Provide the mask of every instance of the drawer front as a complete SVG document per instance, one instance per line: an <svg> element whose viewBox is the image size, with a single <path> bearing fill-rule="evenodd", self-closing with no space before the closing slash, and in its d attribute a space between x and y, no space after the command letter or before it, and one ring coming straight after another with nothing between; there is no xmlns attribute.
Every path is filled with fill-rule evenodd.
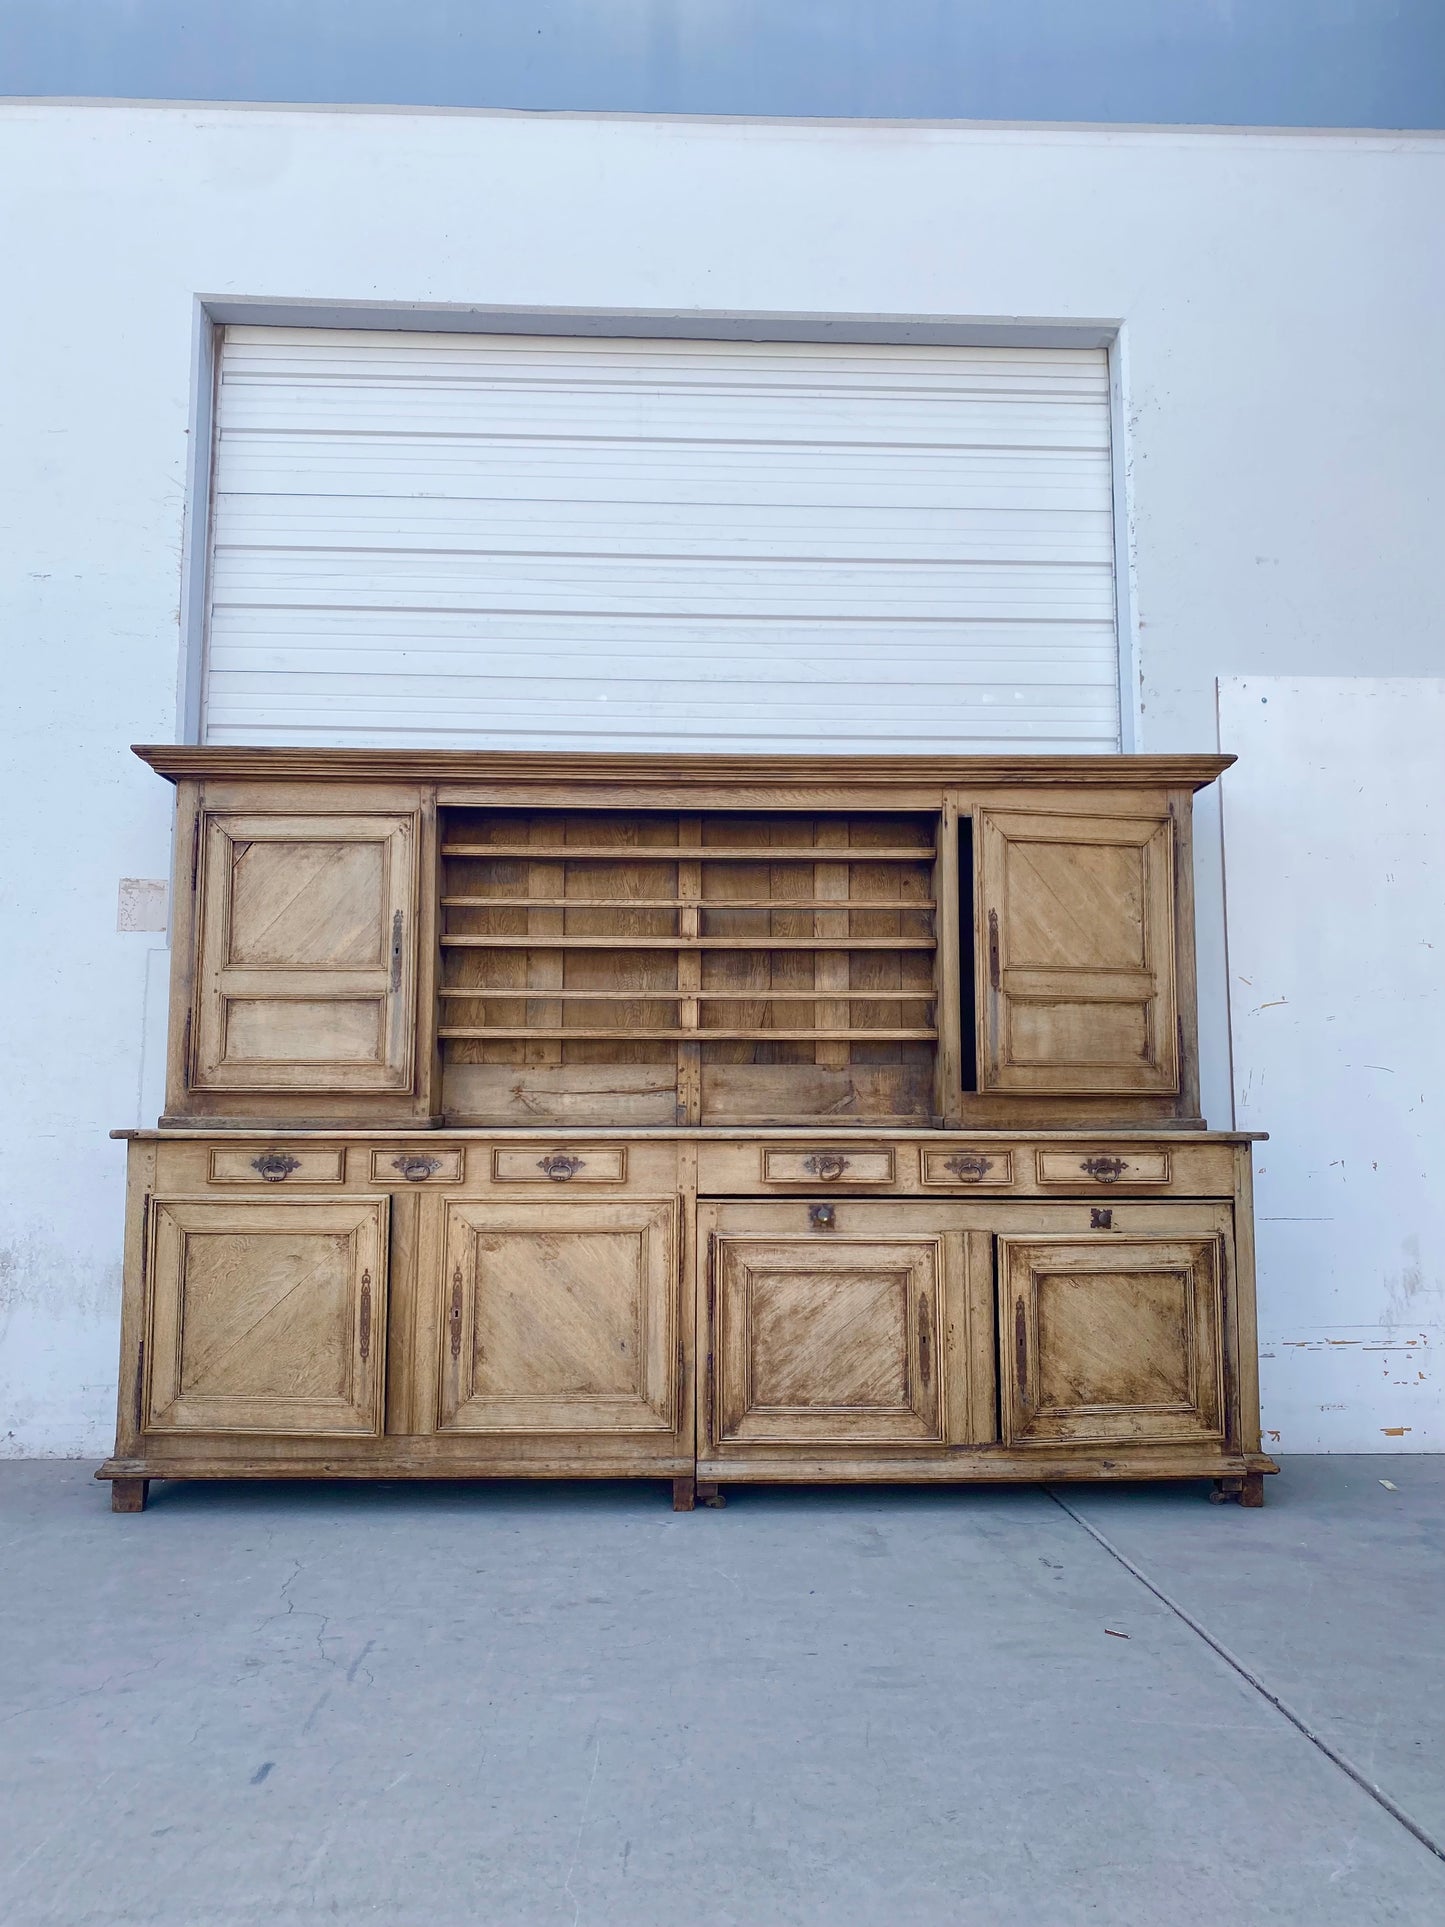
<svg viewBox="0 0 1445 1927"><path fill-rule="evenodd" d="M1226 1235L1233 1224L1233 1209L1228 1202L1123 1197L1103 1208L1091 1199L1046 1198L1035 1195L883 1198L835 1196L828 1198L740 1198L699 1204L700 1218L721 1236L756 1236L770 1239L803 1236L819 1244L902 1232L940 1235L954 1231L1035 1238L1062 1237L1104 1244L1133 1237L1191 1238Z"/></svg>
<svg viewBox="0 0 1445 1927"><path fill-rule="evenodd" d="M243 1184L257 1186L340 1184L344 1178L344 1151L340 1146L320 1148L280 1146L251 1146L215 1148L209 1152L208 1179L213 1184Z"/></svg>
<svg viewBox="0 0 1445 1927"><path fill-rule="evenodd" d="M492 1153L491 1174L495 1182L550 1184L626 1183L629 1152L625 1146L579 1147L525 1147L495 1148Z"/></svg>
<svg viewBox="0 0 1445 1927"><path fill-rule="evenodd" d="M811 1147L794 1150L763 1147L761 1154L761 1177L764 1183L796 1185L838 1184L846 1187L857 1184L879 1185L892 1184L895 1179L895 1156L892 1148Z"/></svg>
<svg viewBox="0 0 1445 1927"><path fill-rule="evenodd" d="M1171 1153L1165 1148L1130 1152L1087 1149L1052 1150L1040 1148L1036 1153L1037 1180L1041 1186L1120 1185L1169 1185L1172 1176Z"/></svg>
<svg viewBox="0 0 1445 1927"><path fill-rule="evenodd" d="M375 1184L394 1184L398 1182L435 1185L461 1183L465 1174L465 1154L461 1148L410 1147L392 1150L372 1150L370 1163L371 1181Z"/></svg>
<svg viewBox="0 0 1445 1927"><path fill-rule="evenodd" d="M1011 1186L1014 1180L1012 1151L983 1151L961 1146L945 1150L923 1150L921 1154L921 1182L930 1187L990 1187Z"/></svg>

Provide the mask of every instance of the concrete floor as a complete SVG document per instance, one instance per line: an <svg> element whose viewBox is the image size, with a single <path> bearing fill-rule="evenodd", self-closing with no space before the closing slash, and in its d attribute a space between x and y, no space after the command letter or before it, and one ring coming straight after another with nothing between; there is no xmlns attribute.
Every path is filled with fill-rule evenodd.
<svg viewBox="0 0 1445 1927"><path fill-rule="evenodd" d="M86 1466L0 1463L0 1922L11 1927L287 1927L324 1921L422 1927L1330 1927L1445 1923L1445 1863L1322 1748L1332 1749L1439 1844L1445 1835L1445 1457L1292 1459L1259 1513L1204 1504L1203 1488L1059 1489L1072 1514L1039 1489L735 1490L726 1511L673 1516L661 1487L154 1487L146 1515L114 1518Z"/></svg>

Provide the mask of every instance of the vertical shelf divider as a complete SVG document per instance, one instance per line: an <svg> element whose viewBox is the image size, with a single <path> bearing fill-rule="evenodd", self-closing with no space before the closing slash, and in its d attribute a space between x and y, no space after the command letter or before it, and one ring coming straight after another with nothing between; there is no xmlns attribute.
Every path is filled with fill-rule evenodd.
<svg viewBox="0 0 1445 1927"><path fill-rule="evenodd" d="M697 1125L701 1118L701 1044L695 1039L678 1044L677 1114L679 1125ZM698 859L687 860L681 853L677 862L678 936L695 940L701 933L702 864ZM701 1007L697 993L702 989L703 954L694 948L679 950L676 960L676 987L679 993L679 1027L695 1033L699 1028ZM678 820L679 851L701 848L701 817L686 814Z"/></svg>
<svg viewBox="0 0 1445 1927"><path fill-rule="evenodd" d="M845 994L829 998L828 992L846 993L850 988L850 958L847 950L817 952L814 959L814 986L822 994L813 1009L818 1030L848 1030L852 1005ZM847 863L830 864L821 859L812 870L816 900L837 900L846 907L851 893L851 869ZM821 857L829 849L848 849L851 828L847 820L823 820L814 825L814 840ZM850 918L847 908L814 912L814 934L816 938L848 938ZM817 1044L816 1061L820 1066L847 1070L852 1054L848 1042Z"/></svg>
<svg viewBox="0 0 1445 1927"><path fill-rule="evenodd" d="M973 910L959 902L959 836L961 801L958 791L946 793L937 826L933 885L935 942L935 994L934 1021L936 1033L934 1116L950 1129L961 1127L962 1065L962 918Z"/></svg>

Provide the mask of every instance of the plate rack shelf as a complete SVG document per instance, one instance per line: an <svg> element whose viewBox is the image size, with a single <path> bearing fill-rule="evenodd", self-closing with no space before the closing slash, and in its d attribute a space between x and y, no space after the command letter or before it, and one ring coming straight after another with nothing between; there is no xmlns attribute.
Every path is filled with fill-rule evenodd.
<svg viewBox="0 0 1445 1927"><path fill-rule="evenodd" d="M931 816L762 814L454 811L442 828L441 1016L438 1033L446 1065L672 1066L681 1110L701 1122L713 1070L811 1065L832 1072L863 1066L898 1070L899 1084L920 1091L930 1081L937 1036L935 981L937 820ZM763 1115L769 1079L752 1080Z"/></svg>

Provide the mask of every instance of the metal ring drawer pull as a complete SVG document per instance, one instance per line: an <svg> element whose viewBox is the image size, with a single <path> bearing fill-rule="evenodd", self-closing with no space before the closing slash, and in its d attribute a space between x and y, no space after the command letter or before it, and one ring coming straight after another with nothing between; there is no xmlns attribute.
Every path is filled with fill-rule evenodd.
<svg viewBox="0 0 1445 1927"><path fill-rule="evenodd" d="M403 1178L410 1182L422 1182L441 1168L441 1160L427 1154L411 1154L399 1156L393 1160L393 1168L399 1172Z"/></svg>
<svg viewBox="0 0 1445 1927"><path fill-rule="evenodd" d="M294 1171L300 1168L300 1160L287 1153L272 1151L261 1154L252 1160L252 1168L266 1181L272 1183L282 1182Z"/></svg>
<svg viewBox="0 0 1445 1927"><path fill-rule="evenodd" d="M551 1181L564 1182L570 1179L583 1168L584 1159L568 1154L553 1154L538 1160L538 1167Z"/></svg>
<svg viewBox="0 0 1445 1927"><path fill-rule="evenodd" d="M848 1167L850 1161L846 1156L837 1153L821 1154L811 1156L804 1160L803 1168L811 1174L822 1180L829 1180L841 1177Z"/></svg>
<svg viewBox="0 0 1445 1927"><path fill-rule="evenodd" d="M990 1168L991 1160L977 1155L960 1155L946 1159L944 1168L963 1180L977 1182L986 1176Z"/></svg>
<svg viewBox="0 0 1445 1927"><path fill-rule="evenodd" d="M1112 1183L1125 1173L1127 1166L1125 1160L1110 1156L1098 1156L1083 1160L1080 1165L1083 1172L1100 1182Z"/></svg>

